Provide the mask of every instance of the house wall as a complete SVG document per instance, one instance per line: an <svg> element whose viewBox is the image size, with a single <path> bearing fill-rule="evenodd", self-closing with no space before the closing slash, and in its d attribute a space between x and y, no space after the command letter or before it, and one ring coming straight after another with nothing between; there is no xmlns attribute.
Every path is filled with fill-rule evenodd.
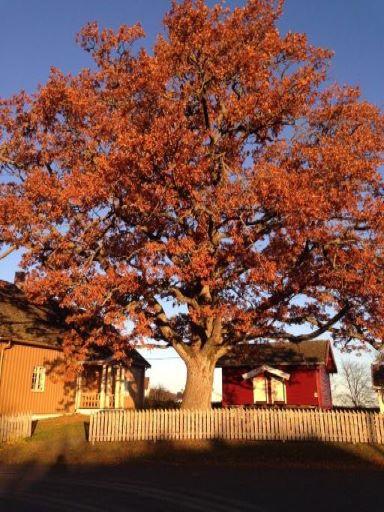
<svg viewBox="0 0 384 512"><path fill-rule="evenodd" d="M9 414L21 412L30 412L34 414L50 414L72 412L74 408L75 385L71 384L66 385L60 377L59 373L63 360L63 355L61 351L56 349L38 347L21 344L13 344L10 349L4 350L0 384L0 413ZM41 392L31 390L33 370L35 366L46 366L45 390ZM0 350L4 349L5 343L0 342Z"/></svg>
<svg viewBox="0 0 384 512"><path fill-rule="evenodd" d="M81 388L83 392L90 393L99 393L101 388L101 384L102 366L85 365L81 374Z"/></svg>
<svg viewBox="0 0 384 512"><path fill-rule="evenodd" d="M332 408L332 396L331 389L330 376L325 367L326 366L320 366L317 373L318 381L319 399L319 403L320 407L325 408Z"/></svg>
<svg viewBox="0 0 384 512"><path fill-rule="evenodd" d="M316 368L295 367L295 368L285 370L290 373L290 377L286 384L287 404L293 406L319 406L317 370Z"/></svg>
<svg viewBox="0 0 384 512"><path fill-rule="evenodd" d="M251 370L251 368L241 367L243 368L222 368L222 406L239 405L249 405L253 404L253 390L252 379L244 380L241 375Z"/></svg>
<svg viewBox="0 0 384 512"><path fill-rule="evenodd" d="M144 383L145 369L141 367L132 367L130 368L126 368L124 373L125 385L124 408L129 409L135 408L139 408L143 407L144 403Z"/></svg>
<svg viewBox="0 0 384 512"><path fill-rule="evenodd" d="M118 405L118 407L123 407L127 409L139 408L143 407L144 397L144 383L145 369L141 367L131 367L129 368L123 368L124 389L123 394L123 405ZM99 393L103 390L102 379L102 364L98 365L85 365L81 378L81 384L80 388L82 393ZM117 373L119 369L118 367L107 366L107 374L106 391L107 395L116 395L121 393L120 381Z"/></svg>
<svg viewBox="0 0 384 512"><path fill-rule="evenodd" d="M286 383L286 387L287 405L294 406L318 406L326 408L332 406L330 387L329 376L324 367L312 368L302 367L293 367L281 366L280 369L290 374L290 378ZM242 375L253 368L242 367L240 368L222 368L222 402L223 406L237 405L253 405L253 390L252 379L243 380Z"/></svg>

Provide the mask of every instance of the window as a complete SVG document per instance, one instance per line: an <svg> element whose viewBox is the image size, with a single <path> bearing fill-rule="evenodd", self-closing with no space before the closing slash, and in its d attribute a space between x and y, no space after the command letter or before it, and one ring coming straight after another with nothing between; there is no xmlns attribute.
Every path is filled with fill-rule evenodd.
<svg viewBox="0 0 384 512"><path fill-rule="evenodd" d="M41 392L45 391L45 384L46 368L42 366L35 366L33 372L32 379L32 383L31 390L37 392Z"/></svg>
<svg viewBox="0 0 384 512"><path fill-rule="evenodd" d="M285 380L271 376L264 373L253 378L253 395L255 404L286 404L286 391Z"/></svg>

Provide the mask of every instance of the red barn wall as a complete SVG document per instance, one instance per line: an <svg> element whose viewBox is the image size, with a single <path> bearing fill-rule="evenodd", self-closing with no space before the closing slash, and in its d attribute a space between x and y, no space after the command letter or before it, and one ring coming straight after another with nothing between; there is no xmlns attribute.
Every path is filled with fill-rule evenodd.
<svg viewBox="0 0 384 512"><path fill-rule="evenodd" d="M317 382L317 369L313 368L302 368L289 369L285 370L290 374L290 379L286 382L287 405L296 406L319 406Z"/></svg>
<svg viewBox="0 0 384 512"><path fill-rule="evenodd" d="M281 366L282 370L290 373L290 378L286 383L287 405L294 406L315 406L327 408L332 406L329 375L323 365L316 368L293 367ZM242 368L222 368L222 402L223 406L237 405L253 405L253 388L252 379L243 380L242 375L253 368L240 367Z"/></svg>
<svg viewBox="0 0 384 512"><path fill-rule="evenodd" d="M222 368L222 402L223 406L238 405L249 405L253 404L253 388L252 379L243 380L242 375L251 369L249 368Z"/></svg>
<svg viewBox="0 0 384 512"><path fill-rule="evenodd" d="M318 379L319 399L319 403L320 407L325 408L332 408L332 398L331 389L330 376L325 367L319 367L317 375Z"/></svg>

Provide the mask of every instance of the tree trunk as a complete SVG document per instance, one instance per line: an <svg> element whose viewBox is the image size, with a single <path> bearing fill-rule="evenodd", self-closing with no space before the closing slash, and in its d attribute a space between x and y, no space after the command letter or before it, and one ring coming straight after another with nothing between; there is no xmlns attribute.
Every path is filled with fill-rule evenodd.
<svg viewBox="0 0 384 512"><path fill-rule="evenodd" d="M187 369L187 379L182 404L182 409L209 409L211 406L211 397L212 393L215 364L216 361L204 356L200 355L192 358L185 362Z"/></svg>

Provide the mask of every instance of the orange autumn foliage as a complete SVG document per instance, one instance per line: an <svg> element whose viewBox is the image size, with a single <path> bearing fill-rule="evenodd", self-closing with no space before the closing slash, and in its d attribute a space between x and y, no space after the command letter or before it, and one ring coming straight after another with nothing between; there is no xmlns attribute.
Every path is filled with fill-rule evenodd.
<svg viewBox="0 0 384 512"><path fill-rule="evenodd" d="M2 178L0 192L0 238L4 247L24 248L23 265L30 271L26 289L37 300L56 299L67 312L73 331L67 343L67 353L84 353L93 345L110 344L120 354L124 344L148 339L173 346L187 364L188 372L185 407L208 407L214 364L232 345L258 339L284 339L294 342L318 336L329 330L340 343L356 338L378 345L384 337L383 237L384 231L383 184L379 169L383 162L384 116L377 107L361 99L358 89L327 84L330 51L311 46L304 34L280 34L276 26L283 4L272 0L248 0L243 7L230 10L222 4L209 8L203 0L187 0L174 4L164 19L165 36L159 36L151 54L139 47L138 39L145 35L140 25L105 31L92 22L82 29L77 42L93 57L94 65L72 77L52 68L48 81L31 96L23 92L0 103L0 162ZM130 317L134 329L123 339L114 335L113 326L121 326ZM171 318L164 313L164 299L180 307Z"/></svg>

